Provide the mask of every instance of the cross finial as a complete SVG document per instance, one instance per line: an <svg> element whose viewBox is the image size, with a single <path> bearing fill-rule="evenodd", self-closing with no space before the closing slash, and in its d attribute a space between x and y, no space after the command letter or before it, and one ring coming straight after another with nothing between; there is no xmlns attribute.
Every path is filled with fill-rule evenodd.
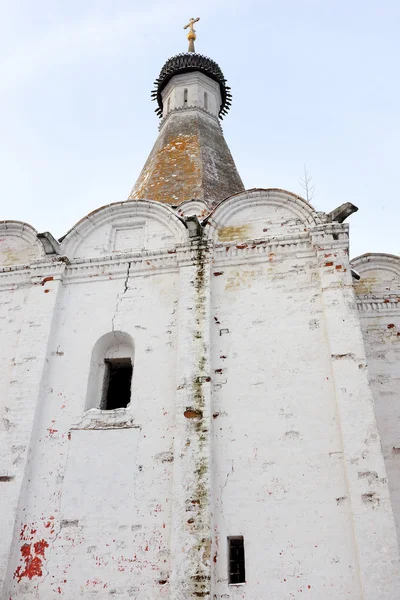
<svg viewBox="0 0 400 600"><path fill-rule="evenodd" d="M198 22L200 19L199 17L195 19L195 18L191 17L188 24L184 26L184 29L190 28L187 37L189 44L188 52L195 52L194 42L196 39L196 34L194 28L194 23Z"/></svg>

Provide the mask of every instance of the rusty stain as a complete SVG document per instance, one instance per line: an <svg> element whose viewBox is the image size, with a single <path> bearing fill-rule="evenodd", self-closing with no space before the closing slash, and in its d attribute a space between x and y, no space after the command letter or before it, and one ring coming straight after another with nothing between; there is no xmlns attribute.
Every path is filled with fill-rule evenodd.
<svg viewBox="0 0 400 600"><path fill-rule="evenodd" d="M356 295L362 295L371 293L374 287L377 282L377 278L375 277L364 277L364 275L354 286Z"/></svg>
<svg viewBox="0 0 400 600"><path fill-rule="evenodd" d="M212 273L217 277L223 275L224 272L216 272Z"/></svg>
<svg viewBox="0 0 400 600"><path fill-rule="evenodd" d="M229 241L242 240L250 237L251 227L248 223L243 225L221 227L218 231L218 241Z"/></svg>
<svg viewBox="0 0 400 600"><path fill-rule="evenodd" d="M239 249L244 249L248 247L248 245L246 244L242 244L240 245L236 245L236 248Z"/></svg>
<svg viewBox="0 0 400 600"><path fill-rule="evenodd" d="M327 262L326 261L325 266L328 267L333 266L333 262L331 261Z"/></svg>
<svg viewBox="0 0 400 600"><path fill-rule="evenodd" d="M340 270L342 267L342 265L336 265L335 268L336 270Z"/></svg>
<svg viewBox="0 0 400 600"><path fill-rule="evenodd" d="M212 416L213 416L213 419L215 419L221 414L218 412L214 412Z"/></svg>
<svg viewBox="0 0 400 600"><path fill-rule="evenodd" d="M236 290L243 289L247 287L251 287L253 280L260 276L260 271L258 270L250 271L244 270L242 271L237 271L233 272L231 276L228 277L225 287L225 291L232 290Z"/></svg>
<svg viewBox="0 0 400 600"><path fill-rule="evenodd" d="M1 476L0 477L0 482L9 482L13 481L15 477L13 476L3 475Z"/></svg>
<svg viewBox="0 0 400 600"><path fill-rule="evenodd" d="M395 327L395 325L393 324L388 324L387 327L389 329L391 329Z"/></svg>
<svg viewBox="0 0 400 600"><path fill-rule="evenodd" d="M46 289L45 288L44 293L49 293L50 291L50 289Z"/></svg>
<svg viewBox="0 0 400 600"><path fill-rule="evenodd" d="M189 419L201 419L203 415L202 411L200 410L195 409L191 408L187 408L184 412L184 416Z"/></svg>

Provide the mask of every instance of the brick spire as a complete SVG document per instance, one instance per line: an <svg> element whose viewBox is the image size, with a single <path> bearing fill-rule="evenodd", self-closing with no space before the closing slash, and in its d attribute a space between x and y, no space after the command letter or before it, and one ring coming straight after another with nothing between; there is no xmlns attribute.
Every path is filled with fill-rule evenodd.
<svg viewBox="0 0 400 600"><path fill-rule="evenodd" d="M158 102L157 114L162 117L159 135L142 171L129 197L155 200L172 205L177 205L186 200L194 198L204 200L212 207L227 197L245 189L223 135L219 121L229 110L231 99L230 89L218 65L210 59L196 53L180 54L168 60L161 71L152 98Z"/></svg>

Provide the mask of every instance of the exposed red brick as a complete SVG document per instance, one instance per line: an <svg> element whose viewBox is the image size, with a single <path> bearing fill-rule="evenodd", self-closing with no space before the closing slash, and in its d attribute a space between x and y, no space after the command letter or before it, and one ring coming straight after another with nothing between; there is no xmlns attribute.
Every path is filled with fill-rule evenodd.
<svg viewBox="0 0 400 600"><path fill-rule="evenodd" d="M53 276L48 276L50 277L46 277L41 281L41 285L44 286L47 282L55 280Z"/></svg>
<svg viewBox="0 0 400 600"><path fill-rule="evenodd" d="M202 411L194 409L186 409L184 412L184 416L189 419L195 419L202 418Z"/></svg>

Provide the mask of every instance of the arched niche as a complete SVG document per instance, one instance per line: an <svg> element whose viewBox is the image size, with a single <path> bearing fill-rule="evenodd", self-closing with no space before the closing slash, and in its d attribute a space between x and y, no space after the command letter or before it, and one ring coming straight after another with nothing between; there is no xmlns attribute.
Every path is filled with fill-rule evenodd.
<svg viewBox="0 0 400 600"><path fill-rule="evenodd" d="M96 409L106 409L105 403L106 399L108 381L107 380L107 366L112 362L117 365L130 363L132 368L132 374L134 369L134 342L132 337L127 333L120 331L113 331L105 334L98 339L93 348L91 357L87 392L85 404L85 410Z"/></svg>
<svg viewBox="0 0 400 600"><path fill-rule="evenodd" d="M313 208L302 198L284 190L272 189L257 189L239 193L228 198L218 205L207 219L208 237L217 242L226 242L240 240L261 238L302 233L311 227L321 223L320 218Z"/></svg>
<svg viewBox="0 0 400 600"><path fill-rule="evenodd" d="M183 217L195 215L200 219L204 218L209 214L210 210L206 202L202 200L189 200L183 202L178 206L176 210L179 216Z"/></svg>
<svg viewBox="0 0 400 600"><path fill-rule="evenodd" d="M60 252L71 258L91 258L122 253L139 252L143 250L154 251L173 247L178 243L185 241L188 237L187 229L178 216L171 208L158 202L143 200L130 200L125 202L107 205L89 214L80 221L62 238Z"/></svg>
<svg viewBox="0 0 400 600"><path fill-rule="evenodd" d="M37 233L35 229L26 223L17 221L4 221L0 223L0 266L27 265L33 260L40 258L44 256L43 246L37 238Z"/></svg>
<svg viewBox="0 0 400 600"><path fill-rule="evenodd" d="M373 295L378 296L394 294L400 294L400 256L378 253L367 253L356 258L351 261L351 266L360 274L360 280L356 281L354 285L356 294L360 296Z"/></svg>

